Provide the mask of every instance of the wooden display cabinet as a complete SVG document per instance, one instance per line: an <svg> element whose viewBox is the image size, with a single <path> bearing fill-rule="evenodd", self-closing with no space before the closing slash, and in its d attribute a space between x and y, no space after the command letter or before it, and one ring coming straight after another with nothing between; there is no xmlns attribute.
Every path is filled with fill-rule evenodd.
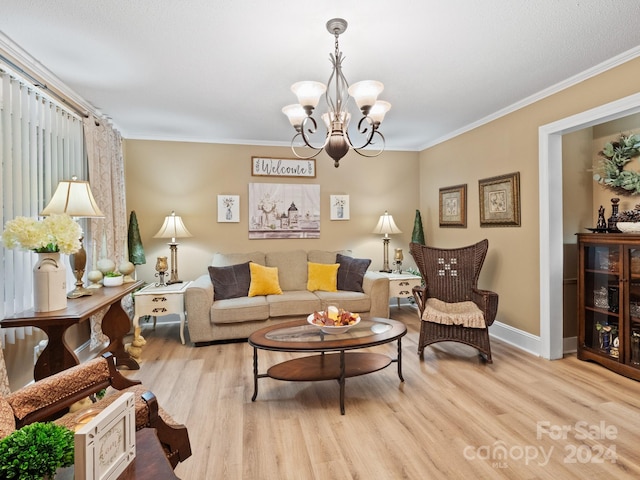
<svg viewBox="0 0 640 480"><path fill-rule="evenodd" d="M579 261L578 286L578 359L596 362L616 372L636 380L640 380L640 235L636 234L578 234Z"/></svg>

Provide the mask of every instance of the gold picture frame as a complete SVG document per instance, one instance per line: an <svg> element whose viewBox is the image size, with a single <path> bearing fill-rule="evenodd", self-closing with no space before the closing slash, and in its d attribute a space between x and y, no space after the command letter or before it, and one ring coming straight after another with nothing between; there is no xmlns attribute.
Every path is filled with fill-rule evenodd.
<svg viewBox="0 0 640 480"><path fill-rule="evenodd" d="M439 227L459 227L466 228L467 224L467 215L466 211L467 195L467 184L446 187L439 189Z"/></svg>
<svg viewBox="0 0 640 480"><path fill-rule="evenodd" d="M479 180L479 193L480 227L521 226L520 209L520 176L519 172L515 172L508 174Z"/></svg>

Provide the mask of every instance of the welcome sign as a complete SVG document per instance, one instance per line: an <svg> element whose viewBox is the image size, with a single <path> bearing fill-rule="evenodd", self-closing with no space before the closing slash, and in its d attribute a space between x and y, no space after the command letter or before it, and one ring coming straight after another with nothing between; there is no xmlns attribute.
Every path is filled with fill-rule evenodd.
<svg viewBox="0 0 640 480"><path fill-rule="evenodd" d="M287 159L256 157L252 157L252 176L290 177L303 177L316 178L315 159Z"/></svg>

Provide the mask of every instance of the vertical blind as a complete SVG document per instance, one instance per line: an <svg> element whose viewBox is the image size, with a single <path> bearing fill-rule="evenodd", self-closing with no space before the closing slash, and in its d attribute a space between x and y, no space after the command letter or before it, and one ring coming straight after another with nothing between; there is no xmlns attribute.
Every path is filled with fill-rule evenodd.
<svg viewBox="0 0 640 480"><path fill-rule="evenodd" d="M82 119L75 113L54 100L41 90L4 65L0 64L0 196L2 203L0 220L3 230L6 222L18 216L37 217L49 200L59 181L75 175L79 178L87 178L87 169L84 152ZM33 306L32 270L36 260L34 253L15 249L0 248L0 318L25 310ZM30 327L22 329L0 329L0 347L7 341L12 343L30 333ZM67 268L67 284L73 284L75 278Z"/></svg>

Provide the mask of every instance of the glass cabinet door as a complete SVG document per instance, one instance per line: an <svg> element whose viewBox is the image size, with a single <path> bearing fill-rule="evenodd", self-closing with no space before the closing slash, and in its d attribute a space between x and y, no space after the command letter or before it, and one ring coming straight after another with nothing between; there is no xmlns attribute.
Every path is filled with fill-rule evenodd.
<svg viewBox="0 0 640 480"><path fill-rule="evenodd" d="M584 260L585 264L584 277L584 347L615 360L619 360L620 352L620 341L619 337L621 305L620 278L622 270L622 260L621 249L615 245L584 245ZM640 328L640 268L637 280L638 324ZM640 263L640 249L637 253Z"/></svg>
<svg viewBox="0 0 640 480"><path fill-rule="evenodd" d="M629 261L628 272L629 270L629 293L628 291L629 304L628 308L629 312L629 328L624 333L625 349L628 353L625 358L626 363L636 368L640 368L640 248L629 248L627 257Z"/></svg>

